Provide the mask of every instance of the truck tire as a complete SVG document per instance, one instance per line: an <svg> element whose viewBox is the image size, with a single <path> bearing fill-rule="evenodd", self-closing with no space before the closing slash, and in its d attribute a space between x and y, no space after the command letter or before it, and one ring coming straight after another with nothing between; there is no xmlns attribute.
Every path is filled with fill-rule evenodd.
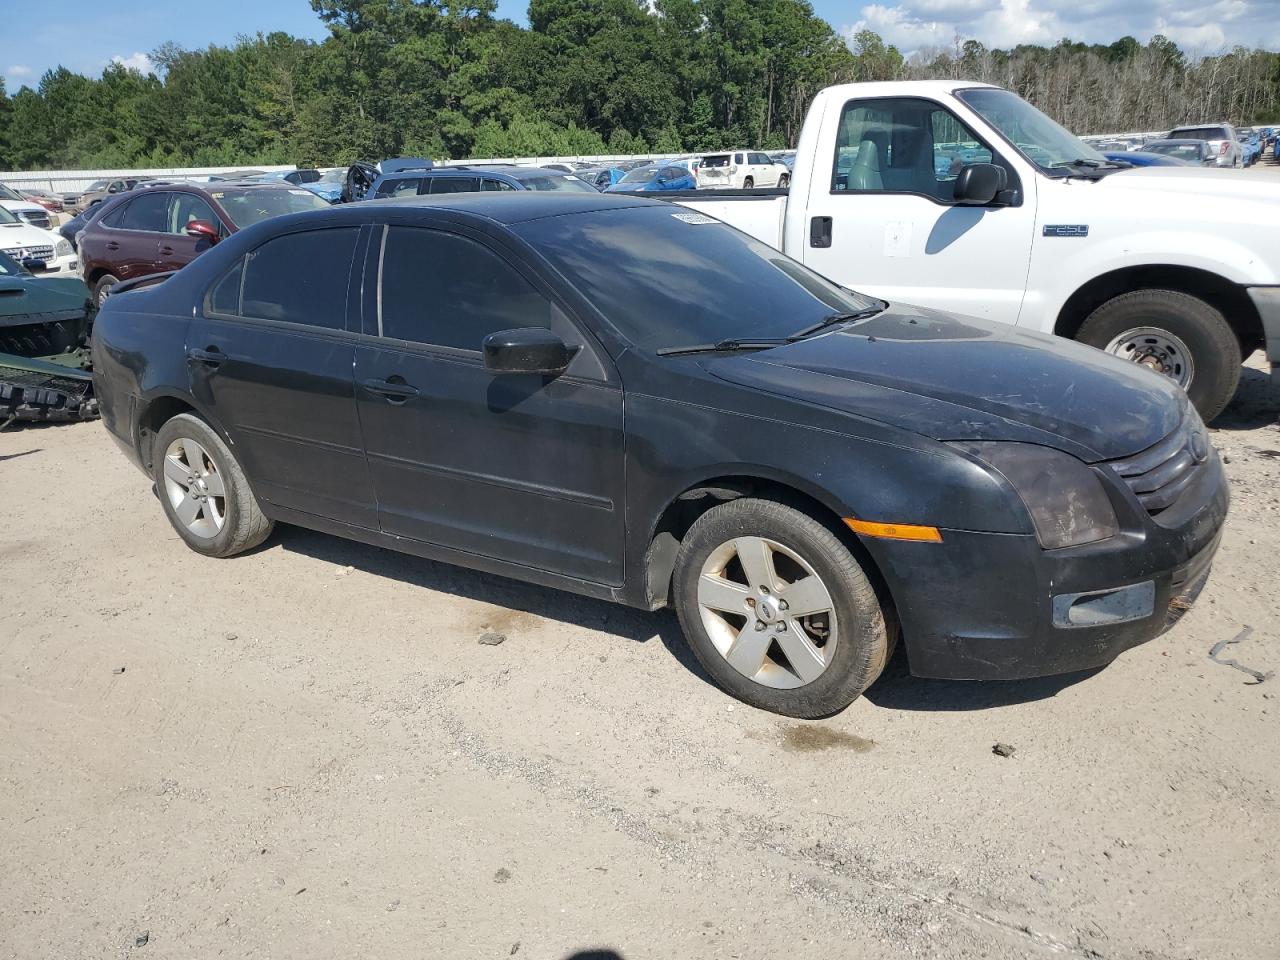
<svg viewBox="0 0 1280 960"><path fill-rule="evenodd" d="M1169 289L1143 289L1120 295L1100 305L1086 319L1075 336L1077 340L1141 364L1180 383L1206 423L1214 419L1234 396L1240 379L1241 347L1238 337L1219 309L1196 297Z"/></svg>
<svg viewBox="0 0 1280 960"><path fill-rule="evenodd" d="M675 607L687 641L707 673L727 692L748 704L782 715L810 719L829 716L845 708L877 679L892 652L895 632L885 617L878 595L858 561L833 530L805 512L772 500L742 497L710 509L695 522L684 537L676 561L673 580Z"/></svg>
<svg viewBox="0 0 1280 960"><path fill-rule="evenodd" d="M157 433L154 448L153 478L162 507L174 528L191 549L207 556L228 557L258 545L271 533L275 523L264 515L241 467L217 433L198 417L188 414L178 414L166 422Z"/></svg>
<svg viewBox="0 0 1280 960"><path fill-rule="evenodd" d="M743 186L744 189L752 189L754 186L754 178L749 176L744 179Z"/></svg>

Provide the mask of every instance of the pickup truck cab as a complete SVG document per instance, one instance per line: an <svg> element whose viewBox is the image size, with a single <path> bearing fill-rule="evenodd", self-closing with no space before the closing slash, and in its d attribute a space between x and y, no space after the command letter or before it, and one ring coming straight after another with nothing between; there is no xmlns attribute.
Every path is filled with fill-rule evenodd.
<svg viewBox="0 0 1280 960"><path fill-rule="evenodd" d="M788 195L777 191L680 197L675 201L724 220L839 283L890 301L939 308L1076 339L1165 374L1182 386L1206 421L1219 414L1236 392L1242 358L1265 345L1273 370L1280 364L1280 183L1241 178L1234 171L1193 168L1134 168L1114 164L1013 93L990 85L956 81L908 81L835 85L817 94L802 129Z"/></svg>

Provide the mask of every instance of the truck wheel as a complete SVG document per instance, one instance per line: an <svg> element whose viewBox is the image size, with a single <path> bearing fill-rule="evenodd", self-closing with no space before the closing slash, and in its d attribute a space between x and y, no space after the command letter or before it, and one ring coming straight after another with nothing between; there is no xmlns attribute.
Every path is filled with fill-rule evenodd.
<svg viewBox="0 0 1280 960"><path fill-rule="evenodd" d="M674 572L675 605L686 638L700 663L722 688L744 702L772 712L799 718L825 717L844 709L878 678L892 649L891 632L878 598L859 563L833 531L806 513L770 500L743 497L710 509L695 522L682 541Z"/></svg>
<svg viewBox="0 0 1280 960"><path fill-rule="evenodd" d="M744 179L743 184L743 189L752 189L754 186L754 178L749 176Z"/></svg>
<svg viewBox="0 0 1280 960"><path fill-rule="evenodd" d="M93 294L94 306L100 308L105 300L110 294L110 288L119 283L119 279L110 274L105 274L97 280L94 286Z"/></svg>
<svg viewBox="0 0 1280 960"><path fill-rule="evenodd" d="M1221 312L1201 299L1171 290L1147 289L1116 296L1093 311L1080 328L1076 339L1163 374L1181 385L1206 423L1216 417L1234 396L1239 380L1242 360L1240 342Z"/></svg>
<svg viewBox="0 0 1280 960"><path fill-rule="evenodd" d="M781 189L786 189L789 185L789 174L782 174L779 178L778 183L778 187Z"/></svg>
<svg viewBox="0 0 1280 960"><path fill-rule="evenodd" d="M156 488L165 512L176 531L191 549L208 556L227 557L260 544L273 530L273 522L264 515L240 466L216 432L195 416L180 413L165 423L156 436L155 449L158 453L153 468Z"/></svg>

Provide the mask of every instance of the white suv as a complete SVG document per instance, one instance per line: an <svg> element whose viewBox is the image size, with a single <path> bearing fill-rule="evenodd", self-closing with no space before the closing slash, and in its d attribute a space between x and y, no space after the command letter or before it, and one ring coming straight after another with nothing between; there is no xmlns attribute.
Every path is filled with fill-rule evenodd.
<svg viewBox="0 0 1280 960"><path fill-rule="evenodd" d="M52 225L49 213L46 209L30 201L3 183L0 183L0 208L6 209L27 223L44 230L49 230Z"/></svg>
<svg viewBox="0 0 1280 960"><path fill-rule="evenodd" d="M0 250L41 277L52 276L57 277L78 276L79 269L78 259L69 242L55 233L35 226L21 219L7 209L6 205L0 205Z"/></svg>
<svg viewBox="0 0 1280 960"><path fill-rule="evenodd" d="M754 187L785 187L789 185L790 173L785 165L774 163L764 152L738 150L730 152L709 154L703 156L698 172L699 188L750 189Z"/></svg>

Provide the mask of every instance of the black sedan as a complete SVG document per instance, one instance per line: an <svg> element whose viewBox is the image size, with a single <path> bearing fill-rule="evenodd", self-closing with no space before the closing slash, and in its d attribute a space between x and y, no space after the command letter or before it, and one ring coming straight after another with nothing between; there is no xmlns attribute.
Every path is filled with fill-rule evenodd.
<svg viewBox="0 0 1280 960"><path fill-rule="evenodd" d="M838 287L770 248L710 218L656 200L511 192L381 201L271 219L231 236L166 281L112 296L95 323L95 377L105 426L151 480L174 528L195 551L222 558L259 544L280 521L651 610L671 604L707 672L735 697L800 718L827 715L846 706L878 677L900 634L913 672L926 677L1013 678L1094 668L1163 631L1203 587L1228 506L1223 469L1184 393L1154 374L1069 341L871 299Z"/></svg>

